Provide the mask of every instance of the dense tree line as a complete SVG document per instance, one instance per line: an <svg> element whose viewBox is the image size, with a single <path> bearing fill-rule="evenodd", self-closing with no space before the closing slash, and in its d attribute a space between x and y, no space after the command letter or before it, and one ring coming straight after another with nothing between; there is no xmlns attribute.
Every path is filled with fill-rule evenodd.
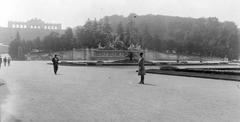
<svg viewBox="0 0 240 122"><path fill-rule="evenodd" d="M125 28L129 27L129 23L134 23L133 27L137 29L137 32L140 38L139 40L143 48L152 49L165 52L168 51L172 52L173 51L179 54L195 55L202 56L206 56L227 57L231 59L238 58L240 50L239 49L240 44L238 34L238 29L235 23L226 21L224 22L219 22L217 18L213 17L196 19L192 18L174 17L158 15L150 15L138 16L135 14L131 14L127 17L119 16L118 15L108 16L110 24L113 30L117 30L117 23L124 23Z"/></svg>
<svg viewBox="0 0 240 122"><path fill-rule="evenodd" d="M236 59L239 55L239 33L236 25L232 22L219 22L217 18L201 18L197 19L189 18L182 18L178 17L146 15L147 16L138 16L135 14L131 14L127 17L119 16L113 16L105 17L97 21L96 19L87 21L83 26L79 26L73 29L69 28L66 29L64 34L60 35L54 31L43 39L37 38L33 40L26 41L21 39L19 34L16 35L16 39L12 41L9 48L9 52L12 57L19 58L23 57L23 55L34 50L35 49L47 52L61 51L66 50L71 50L74 48L89 48L125 50L132 46L140 46L144 49L156 50L162 52L167 52L180 54L205 56L227 57L230 59Z"/></svg>

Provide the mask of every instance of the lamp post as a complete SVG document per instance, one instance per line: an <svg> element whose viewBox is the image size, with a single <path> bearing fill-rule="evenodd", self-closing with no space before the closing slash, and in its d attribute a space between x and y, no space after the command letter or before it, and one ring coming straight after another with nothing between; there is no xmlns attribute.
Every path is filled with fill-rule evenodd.
<svg viewBox="0 0 240 122"><path fill-rule="evenodd" d="M136 29L135 20L137 16L135 15L134 14L131 18L131 33L132 41L131 39L132 42L130 43L134 43L134 37L136 34L136 30L135 32Z"/></svg>

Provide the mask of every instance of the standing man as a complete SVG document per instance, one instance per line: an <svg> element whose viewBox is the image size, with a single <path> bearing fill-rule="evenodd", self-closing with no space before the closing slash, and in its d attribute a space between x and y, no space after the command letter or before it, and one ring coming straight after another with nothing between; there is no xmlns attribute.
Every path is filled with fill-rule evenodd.
<svg viewBox="0 0 240 122"><path fill-rule="evenodd" d="M52 59L53 66L55 75L57 74L58 66L59 60L56 54L55 55Z"/></svg>
<svg viewBox="0 0 240 122"><path fill-rule="evenodd" d="M144 84L144 78L145 72L144 61L143 54L141 51L140 56L140 58L138 62L139 70L138 71L138 75L142 76L141 77L141 82L140 80L139 84Z"/></svg>

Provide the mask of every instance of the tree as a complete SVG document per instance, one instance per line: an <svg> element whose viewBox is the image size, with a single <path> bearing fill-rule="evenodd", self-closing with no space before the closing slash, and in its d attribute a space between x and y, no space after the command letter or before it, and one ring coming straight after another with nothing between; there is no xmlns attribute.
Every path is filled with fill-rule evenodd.
<svg viewBox="0 0 240 122"><path fill-rule="evenodd" d="M18 31L14 40L10 42L9 49L9 53L12 58L17 59L23 59L23 55L24 56L22 52L22 48L21 45L22 47L21 42L21 38L19 33ZM21 52L19 52L20 50Z"/></svg>
<svg viewBox="0 0 240 122"><path fill-rule="evenodd" d="M106 33L111 33L112 31L112 29L109 23L109 21L108 17L105 17L103 23L103 32Z"/></svg>
<svg viewBox="0 0 240 122"><path fill-rule="evenodd" d="M124 29L122 23L123 22L119 22L117 29L117 33L118 35L122 35L124 33Z"/></svg>
<svg viewBox="0 0 240 122"><path fill-rule="evenodd" d="M61 43L61 48L65 50L69 50L73 49L74 43L74 39L73 32L71 28L67 28L65 31L65 32L61 37L61 41L62 45Z"/></svg>
<svg viewBox="0 0 240 122"><path fill-rule="evenodd" d="M42 50L43 48L43 44L40 39L40 37L38 37L34 39L33 42L33 49L35 49Z"/></svg>
<svg viewBox="0 0 240 122"><path fill-rule="evenodd" d="M64 34L60 35L56 33L52 33L48 35L41 42L39 38L35 39L33 43L21 40L19 33L17 33L15 40L11 42L9 49L9 53L17 58L18 47L20 46L25 53L32 49L38 49L46 51L53 51L70 50L73 48L96 48L100 47L103 49L122 49L127 50L132 45L136 46L140 44L142 48L147 49L165 52L168 50L174 51L178 54L182 54L202 56L227 57L230 59L238 59L240 50L239 43L239 31L235 23L231 22L219 22L218 19L213 17L196 19L192 18L170 17L171 16L152 15L138 16L135 14L131 14L127 17L119 16L109 16L97 21L96 19L92 20L88 19L84 25L76 27L75 32L70 28L67 28Z"/></svg>
<svg viewBox="0 0 240 122"><path fill-rule="evenodd" d="M159 37L158 35L154 35L153 39L150 35L150 37L147 37L150 41L149 43L151 43L150 48L151 49L153 49L159 51L163 51L163 47L162 42ZM152 40L153 41L151 41L151 40Z"/></svg>
<svg viewBox="0 0 240 122"><path fill-rule="evenodd" d="M143 37L141 44L142 48L144 48L153 49L153 45L154 45L152 41L153 41L152 37L149 32L148 27L149 26L145 25L145 28L142 35Z"/></svg>
<svg viewBox="0 0 240 122"><path fill-rule="evenodd" d="M44 38L42 44L43 42L43 48L44 50L49 52L54 51L58 51L63 50L60 45L62 43L59 43L60 38L59 37L59 33L53 32L51 33Z"/></svg>

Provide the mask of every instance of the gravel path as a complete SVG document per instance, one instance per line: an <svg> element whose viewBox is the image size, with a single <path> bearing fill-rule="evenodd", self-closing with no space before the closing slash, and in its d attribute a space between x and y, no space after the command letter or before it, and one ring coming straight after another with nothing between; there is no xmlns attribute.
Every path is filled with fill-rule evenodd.
<svg viewBox="0 0 240 122"><path fill-rule="evenodd" d="M45 64L48 62L32 61L23 61L21 62L12 62L12 65L3 69L0 73L0 77L7 82L10 93L2 107L1 118L2 122L161 122L240 122L240 86L238 82L231 82L227 81L186 77L146 74L146 85L141 85L137 84L139 80L136 71L137 67L74 67L60 66L59 75L54 76L52 66Z"/></svg>
<svg viewBox="0 0 240 122"><path fill-rule="evenodd" d="M6 82L0 79L0 121L2 117L2 113L1 115L2 111L1 103L2 104L4 104L7 94L9 93L7 87L5 83Z"/></svg>

